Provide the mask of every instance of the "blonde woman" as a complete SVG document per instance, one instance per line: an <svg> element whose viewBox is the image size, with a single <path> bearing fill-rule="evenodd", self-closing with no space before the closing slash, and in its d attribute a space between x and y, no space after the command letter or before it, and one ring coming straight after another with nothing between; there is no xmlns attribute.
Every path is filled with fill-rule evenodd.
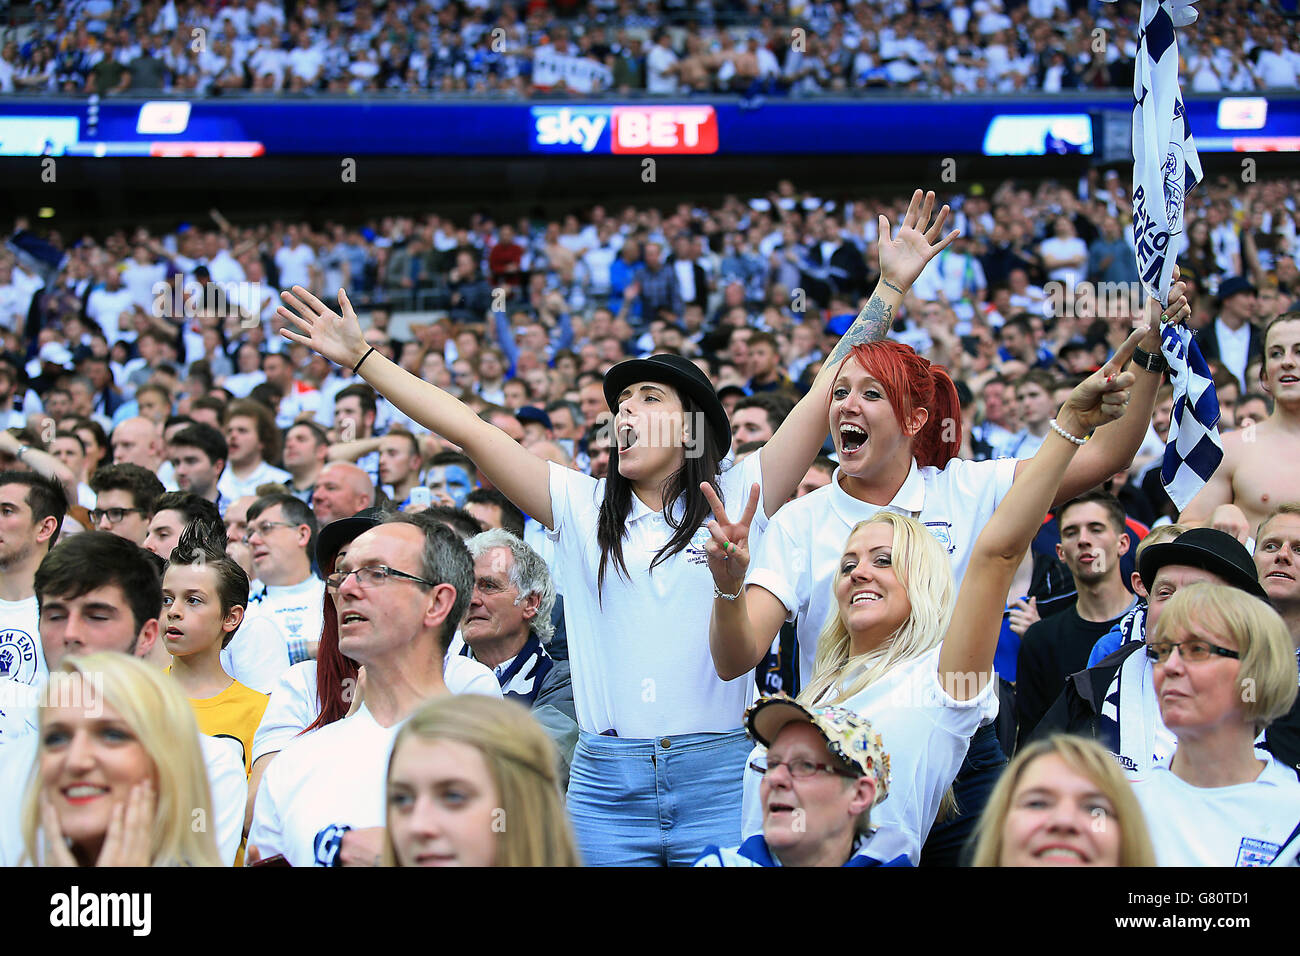
<svg viewBox="0 0 1300 956"><path fill-rule="evenodd" d="M389 866L580 866L561 795L556 753L553 744L526 708L516 702L478 696L442 697L422 707L403 727L395 739L388 770L385 858Z"/></svg>
<svg viewBox="0 0 1300 956"><path fill-rule="evenodd" d="M23 834L27 859L48 866L222 866L211 826L195 827L196 813L214 824L207 773L193 711L172 680L144 661L123 654L103 653L65 658L47 686L39 715L39 749L23 804ZM38 834L43 831L43 845L38 852Z"/></svg>
<svg viewBox="0 0 1300 956"><path fill-rule="evenodd" d="M1037 866L1155 866L1155 856L1143 814L1131 786L1111 755L1096 742L1069 735L1054 735L1023 748L1004 773L989 800L978 828L972 865L982 867Z"/></svg>
<svg viewBox="0 0 1300 956"><path fill-rule="evenodd" d="M1150 830L1160 866L1263 866L1271 864L1300 822L1300 783L1293 768L1255 746L1256 738L1270 723L1289 712L1297 695L1297 668L1294 643L1282 618L1265 601L1232 587L1200 581L1178 591L1167 604L1146 644L1162 719L1178 740L1168 766L1157 766L1134 786Z"/></svg>
<svg viewBox="0 0 1300 956"><path fill-rule="evenodd" d="M1015 571L1059 489L1074 455L1094 429L1123 415L1135 375L1122 371L1145 329L1134 333L1106 366L1074 389L1037 454L1025 464L972 547L971 559L954 602L954 575L945 549L921 521L886 510L854 526L844 547L831 582L833 606L818 644L812 679L798 701L811 707L842 706L867 718L889 743L894 781L890 795L873 814L878 828L865 850L879 860L905 855L914 863L967 754L972 735L998 713L993 664L1004 598ZM723 563L747 563L746 546L728 541L725 514L716 505L708 558L716 577ZM746 837L762 829L758 773L748 768L744 783L743 833ZM887 411L870 420L870 441L886 444L903 440L902 430ZM749 512L740 521L746 525L757 501L751 494Z"/></svg>

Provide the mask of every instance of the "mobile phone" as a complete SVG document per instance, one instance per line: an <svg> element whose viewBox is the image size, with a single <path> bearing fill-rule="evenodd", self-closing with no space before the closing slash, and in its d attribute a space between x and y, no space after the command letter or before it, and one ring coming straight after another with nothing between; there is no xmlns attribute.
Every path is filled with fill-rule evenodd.
<svg viewBox="0 0 1300 956"><path fill-rule="evenodd" d="M412 489L408 501L409 505L413 507L430 507L432 503L432 495L430 489L425 486L417 486Z"/></svg>

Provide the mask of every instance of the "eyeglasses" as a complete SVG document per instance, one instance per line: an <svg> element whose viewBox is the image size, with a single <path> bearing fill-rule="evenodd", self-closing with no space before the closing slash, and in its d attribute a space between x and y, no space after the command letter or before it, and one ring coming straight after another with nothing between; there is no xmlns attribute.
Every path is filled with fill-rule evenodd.
<svg viewBox="0 0 1300 956"><path fill-rule="evenodd" d="M749 767L761 776L766 774L782 766L786 767L791 776L796 779L807 779L820 772L824 772L856 779L859 775L845 768L828 764L818 763L802 758L798 758L788 761L764 761L756 760L749 763Z"/></svg>
<svg viewBox="0 0 1300 956"><path fill-rule="evenodd" d="M287 522L266 521L256 525L249 525L241 540L246 544L250 543L252 536L256 534L264 538L268 535L271 529L275 527L286 527L295 528L300 526L298 524Z"/></svg>
<svg viewBox="0 0 1300 956"><path fill-rule="evenodd" d="M1146 652L1149 659L1161 663L1168 660L1174 648L1178 648L1181 657L1184 661L1193 662L1205 661L1214 655L1235 659L1241 658L1239 652L1222 647L1203 640L1189 640L1181 642L1147 642Z"/></svg>
<svg viewBox="0 0 1300 956"><path fill-rule="evenodd" d="M417 582L430 587L436 586L437 582L429 581L411 574L385 566L373 566L355 569L351 571L342 571L331 574L327 577L326 582L328 588L336 591L340 589L349 576L355 574L361 587L366 588L383 585L391 577Z"/></svg>
<svg viewBox="0 0 1300 956"><path fill-rule="evenodd" d="M106 516L110 524L115 525L121 522L128 513L144 513L144 509L136 508L109 508L107 509L96 509L89 512L91 519L94 524L99 524Z"/></svg>

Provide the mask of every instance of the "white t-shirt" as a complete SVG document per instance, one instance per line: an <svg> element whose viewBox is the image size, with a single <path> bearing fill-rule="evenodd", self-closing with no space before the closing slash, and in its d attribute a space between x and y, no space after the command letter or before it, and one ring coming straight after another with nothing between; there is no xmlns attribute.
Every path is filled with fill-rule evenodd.
<svg viewBox="0 0 1300 956"><path fill-rule="evenodd" d="M287 647L283 634L270 618L246 617L232 640L220 653L220 663L227 674L247 687L268 695L290 665Z"/></svg>
<svg viewBox="0 0 1300 956"><path fill-rule="evenodd" d="M914 459L910 472L893 500L883 508L849 496L840 486L838 468L829 484L780 508L756 547L752 546L752 562L745 584L762 586L782 602L788 613L787 620L797 622L801 687L811 683L817 640L830 614L838 610L831 587L849 534L855 525L886 509L916 518L946 547L959 588L976 538L1014 482L1015 459L979 462L954 459L942 470L932 467L918 468Z"/></svg>
<svg viewBox="0 0 1300 956"><path fill-rule="evenodd" d="M915 865L944 795L958 774L975 730L997 718L998 704L995 681L989 681L977 697L963 702L952 698L939 683L938 671L939 645L919 657L900 663L882 678L840 705L869 719L890 759L891 783L886 799L871 810L872 823L878 828L864 850L876 859L890 859L905 853ZM746 838L762 831L762 809L759 797L761 778L747 764L765 751L757 746L746 763L741 834Z"/></svg>
<svg viewBox="0 0 1300 956"><path fill-rule="evenodd" d="M312 723L320 714L318 696L317 661L309 660L290 667L275 685L254 739L252 757L253 763L262 756L280 751ZM499 698L503 697L498 681L491 670L477 661L450 653L444 660L444 683L453 695L476 694Z"/></svg>
<svg viewBox="0 0 1300 956"><path fill-rule="evenodd" d="M390 751L401 722L387 728L379 726L364 703L356 713L289 743L266 769L257 797L247 845L256 848L263 859L281 853L293 867L331 864L330 844L336 845L340 827L363 829L385 825L385 779Z"/></svg>
<svg viewBox="0 0 1300 956"><path fill-rule="evenodd" d="M1201 788L1188 784L1165 767L1155 767L1147 778L1134 783L1134 790L1144 813L1159 866L1267 866L1272 862L1300 819L1300 785L1295 772L1268 754L1257 750L1256 756L1268 762L1258 778L1251 783L1215 788Z"/></svg>
<svg viewBox="0 0 1300 956"><path fill-rule="evenodd" d="M228 463L218 481L218 491L228 501L234 501L241 497L255 494L257 487L263 484L274 483L283 484L292 477L288 472L263 461L254 471L244 478L237 477Z"/></svg>
<svg viewBox="0 0 1300 956"><path fill-rule="evenodd" d="M556 563L565 587L564 609L576 713L580 728L595 734L613 729L620 737L643 738L692 733L726 732L738 729L755 690L751 672L724 683L717 675L709 647L709 624L713 601L713 581L703 547L711 535L702 523L688 547L649 570L650 561L673 533L661 512L653 512L634 495L622 544L629 576L616 572L611 558L604 580L603 603L597 600L596 582L601 554L595 544L598 515L605 483L551 462L550 483ZM724 506L739 508L753 483L762 484L761 450L718 477ZM761 538L768 521L760 508L751 529L751 538Z"/></svg>
<svg viewBox="0 0 1300 956"><path fill-rule="evenodd" d="M1048 271L1048 279L1063 283L1067 288L1071 288L1080 280L1086 276L1087 257L1088 252L1086 243L1078 237L1068 238L1053 237L1043 241L1039 248L1040 255L1060 260L1083 258L1082 264L1074 266L1058 266Z"/></svg>
<svg viewBox="0 0 1300 956"><path fill-rule="evenodd" d="M297 284L309 289L310 285L309 266L315 263L316 257L310 246L301 242L293 247L283 246L275 254L274 259L280 271L280 286L286 290Z"/></svg>
<svg viewBox="0 0 1300 956"><path fill-rule="evenodd" d="M672 48L655 44L646 55L647 79L647 91L652 94L674 94L677 90L677 78L668 72L679 60Z"/></svg>
<svg viewBox="0 0 1300 956"><path fill-rule="evenodd" d="M314 575L310 575L300 582L289 586L275 586L265 585L255 593L251 593L245 616L246 621L268 621L277 629L288 652L288 658L291 663L297 663L306 658L306 645L319 640L323 623L324 581ZM295 650L299 656L295 661Z"/></svg>
<svg viewBox="0 0 1300 956"><path fill-rule="evenodd" d="M42 686L49 677L40 642L37 599L34 593L29 598L14 602L0 600L0 676L31 686Z"/></svg>
<svg viewBox="0 0 1300 956"><path fill-rule="evenodd" d="M248 783L240 747L232 740L199 734L199 741L207 770L212 800L214 835L221 858L229 865L233 865L242 838ZM0 749L0 867L18 866L24 852L21 819L23 797L38 754L39 734L32 732Z"/></svg>

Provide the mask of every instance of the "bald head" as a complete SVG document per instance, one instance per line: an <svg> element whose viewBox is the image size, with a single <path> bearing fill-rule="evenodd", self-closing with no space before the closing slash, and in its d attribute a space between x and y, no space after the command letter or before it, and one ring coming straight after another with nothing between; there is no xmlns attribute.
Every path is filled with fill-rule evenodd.
<svg viewBox="0 0 1300 956"><path fill-rule="evenodd" d="M351 463L337 462L328 465L320 471L312 496L312 507L321 526L338 519L351 516L374 504L375 489L371 480L364 470Z"/></svg>
<svg viewBox="0 0 1300 956"><path fill-rule="evenodd" d="M133 417L123 421L112 431L111 440L114 464L134 464L154 472L158 470L163 460L163 445L162 430L159 425L143 417Z"/></svg>

